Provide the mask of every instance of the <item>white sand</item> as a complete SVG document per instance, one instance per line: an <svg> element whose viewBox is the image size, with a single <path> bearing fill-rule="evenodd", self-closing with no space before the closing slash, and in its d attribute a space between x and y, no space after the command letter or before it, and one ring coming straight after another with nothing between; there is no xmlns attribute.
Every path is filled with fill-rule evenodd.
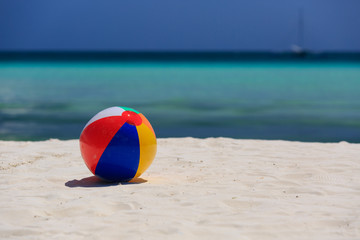
<svg viewBox="0 0 360 240"><path fill-rule="evenodd" d="M180 138L182 139L158 139L158 155L149 170L132 184L105 184L98 181L87 169L81 158L77 140L66 141L52 140L41 142L0 142L0 239L220 239L360 239L360 144L336 143L332 144L277 141L237 140L224 138L206 139Z"/></svg>

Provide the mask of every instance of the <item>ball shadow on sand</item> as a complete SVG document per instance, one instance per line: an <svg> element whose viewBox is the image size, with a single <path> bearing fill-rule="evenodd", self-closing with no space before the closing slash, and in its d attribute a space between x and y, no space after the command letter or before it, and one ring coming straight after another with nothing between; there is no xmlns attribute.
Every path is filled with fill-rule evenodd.
<svg viewBox="0 0 360 240"><path fill-rule="evenodd" d="M83 187L87 188L96 187L107 187L119 185L124 185L139 184L147 182L147 180L140 178L135 178L128 182L108 182L101 179L95 176L91 176L78 180L76 179L67 181L65 184L66 187L74 188L75 187Z"/></svg>

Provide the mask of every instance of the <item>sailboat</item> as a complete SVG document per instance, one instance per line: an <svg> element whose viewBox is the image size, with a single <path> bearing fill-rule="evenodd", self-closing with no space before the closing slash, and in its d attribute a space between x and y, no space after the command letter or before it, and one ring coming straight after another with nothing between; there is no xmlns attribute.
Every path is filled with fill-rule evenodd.
<svg viewBox="0 0 360 240"><path fill-rule="evenodd" d="M292 53L299 57L304 57L306 56L308 52L304 49L304 12L302 8L299 8L298 10L298 14L297 33L297 43L292 45L291 48Z"/></svg>

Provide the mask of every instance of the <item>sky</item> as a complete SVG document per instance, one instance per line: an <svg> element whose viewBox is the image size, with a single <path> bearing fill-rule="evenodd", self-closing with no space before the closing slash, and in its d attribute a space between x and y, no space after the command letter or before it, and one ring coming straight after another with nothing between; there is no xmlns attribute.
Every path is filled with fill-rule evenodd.
<svg viewBox="0 0 360 240"><path fill-rule="evenodd" d="M303 48L313 51L360 51L360 0L194 0L30 0L0 0L0 51L42 50L109 51L288 51L293 44L299 44L299 11L303 11Z"/></svg>

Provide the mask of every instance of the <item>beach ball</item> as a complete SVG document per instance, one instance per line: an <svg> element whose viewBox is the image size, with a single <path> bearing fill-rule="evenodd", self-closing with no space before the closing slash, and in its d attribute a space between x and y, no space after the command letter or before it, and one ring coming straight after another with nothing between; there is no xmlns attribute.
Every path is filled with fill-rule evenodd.
<svg viewBox="0 0 360 240"><path fill-rule="evenodd" d="M93 174L106 181L117 181L115 182L127 181L140 176L151 164L155 156L157 148L156 136L151 125L144 115L134 109L123 107L110 107L96 114L85 126L80 135L80 148L82 157L86 165Z"/></svg>

